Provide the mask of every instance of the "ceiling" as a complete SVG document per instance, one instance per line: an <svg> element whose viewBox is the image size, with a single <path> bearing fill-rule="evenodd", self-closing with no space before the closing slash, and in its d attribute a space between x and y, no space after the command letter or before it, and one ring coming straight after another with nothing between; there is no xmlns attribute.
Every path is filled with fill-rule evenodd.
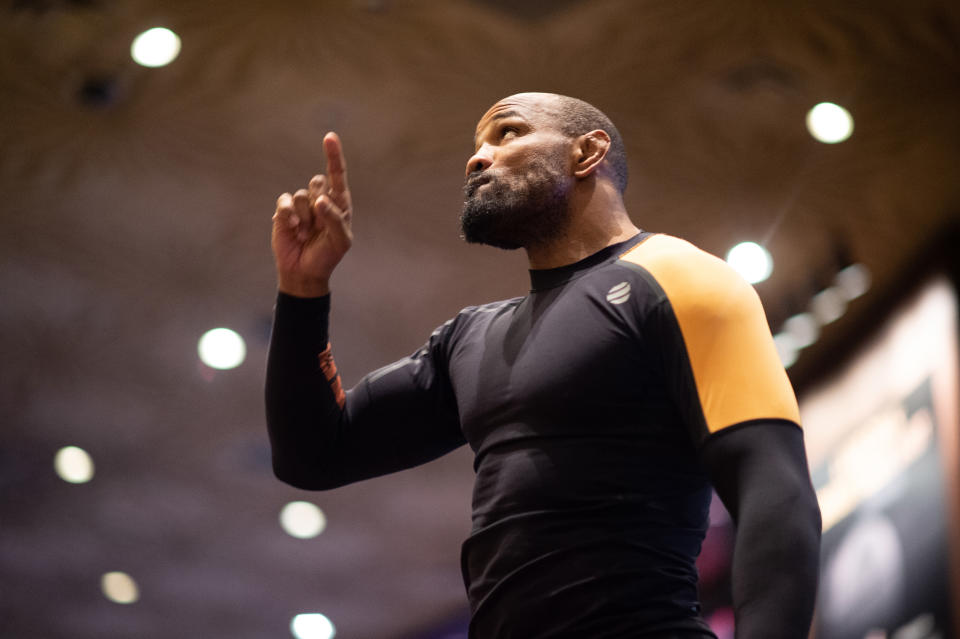
<svg viewBox="0 0 960 639"><path fill-rule="evenodd" d="M902 273L960 210L960 5L950 1L813 2L622 0L511 3L503 0L122 2L21 0L4 3L0 29L0 266L0 434L0 635L18 637L283 637L297 612L325 612L341 637L406 638L463 614L465 599L459 573L458 546L469 530L471 457L465 449L421 468L325 493L300 492L271 478L262 407L263 370L275 291L268 232L276 195L298 188L322 168L321 136L336 129L344 141L355 205L355 245L333 279L332 340L345 383L416 349L436 326L468 304L523 294L528 283L524 255L462 244L457 231L462 175L476 121L499 97L529 89L584 97L611 115L627 142L631 173L626 205L638 226L682 236L718 255L742 239L763 242L775 257L773 277L757 286L774 331L850 260L868 266L874 285L790 370L798 385L817 378L831 358L828 341L849 340ZM158 24L174 29L184 40L181 55L168 67L147 70L130 61L129 44L136 33ZM204 330L228 326L246 338L249 357L235 370L215 371L198 362L195 344ZM803 125L807 109L826 99L848 107L856 121L853 137L837 146L814 142ZM283 533L276 520L283 503L307 498L325 510L329 524L320 537L299 541ZM65 445L82 446L97 464L93 482L67 485L52 472L53 453ZM138 580L141 601L126 607L106 601L99 589L100 574L120 569Z"/></svg>

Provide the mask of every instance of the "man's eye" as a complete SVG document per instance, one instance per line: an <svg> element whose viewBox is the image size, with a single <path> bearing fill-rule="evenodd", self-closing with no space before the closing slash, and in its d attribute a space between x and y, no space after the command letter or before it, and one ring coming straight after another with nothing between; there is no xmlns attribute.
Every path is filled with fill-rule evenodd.
<svg viewBox="0 0 960 639"><path fill-rule="evenodd" d="M515 127L511 126L503 126L500 131L500 137L501 139L505 137L509 134L517 134L519 130Z"/></svg>

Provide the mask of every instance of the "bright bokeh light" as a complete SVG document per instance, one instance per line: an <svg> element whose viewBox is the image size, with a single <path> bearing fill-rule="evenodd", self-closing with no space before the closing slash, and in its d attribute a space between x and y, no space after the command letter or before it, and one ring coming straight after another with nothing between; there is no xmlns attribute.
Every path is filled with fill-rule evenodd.
<svg viewBox="0 0 960 639"><path fill-rule="evenodd" d="M235 368L244 361L246 354L246 346L242 337L234 331L226 328L216 328L205 333L199 341L198 352L203 363L212 368L223 370Z"/></svg>
<svg viewBox="0 0 960 639"><path fill-rule="evenodd" d="M94 465L91 457L84 449L74 446L67 446L60 449L55 455L54 466L56 473L64 480L71 483L85 483L92 479L94 472Z"/></svg>
<svg viewBox="0 0 960 639"><path fill-rule="evenodd" d="M798 358L799 354L799 350L796 345L796 342L792 335L782 332L774 336L774 342L783 367L788 368L794 364Z"/></svg>
<svg viewBox="0 0 960 639"><path fill-rule="evenodd" d="M814 296L811 302L810 309L813 314L821 325L826 325L834 321L840 317L845 313L847 306L847 300L843 293L836 287L829 287Z"/></svg>
<svg viewBox="0 0 960 639"><path fill-rule="evenodd" d="M785 321L783 327L783 332L791 336L794 342L794 346L798 349L802 349L807 347L814 343L818 338L820 333L820 328L816 318L810 313L801 313L792 316Z"/></svg>
<svg viewBox="0 0 960 639"><path fill-rule="evenodd" d="M145 67L162 67L172 62L179 54L181 47L181 42L179 36L171 30L161 27L155 27L141 33L133 41L131 48L131 55L135 62Z"/></svg>
<svg viewBox="0 0 960 639"><path fill-rule="evenodd" d="M116 571L105 573L101 578L101 587L104 594L108 599L116 603L123 604L128 604L136 602L139 598L139 591L136 582L127 574L123 572Z"/></svg>
<svg viewBox="0 0 960 639"><path fill-rule="evenodd" d="M848 300L852 300L862 295L869 289L871 282L871 277L868 269L863 264L852 264L839 272L835 279L836 286L843 296Z"/></svg>
<svg viewBox="0 0 960 639"><path fill-rule="evenodd" d="M303 613L295 616L292 620L291 626L292 635L298 639L332 639L336 633L335 629L331 621L324 615L320 613Z"/></svg>
<svg viewBox="0 0 960 639"><path fill-rule="evenodd" d="M311 503L303 501L294 501L285 505L280 514L280 523L285 532L296 538L305 539L315 537L324 531L326 524L326 518L321 509Z"/></svg>
<svg viewBox="0 0 960 639"><path fill-rule="evenodd" d="M754 242L742 242L731 248L726 257L726 262L752 285L766 280L772 272L773 264L771 256L765 248Z"/></svg>
<svg viewBox="0 0 960 639"><path fill-rule="evenodd" d="M824 102L816 105L809 111L806 117L807 128L812 136L820 142L831 144L841 142L849 138L853 131L853 119L850 113L842 107L834 103Z"/></svg>

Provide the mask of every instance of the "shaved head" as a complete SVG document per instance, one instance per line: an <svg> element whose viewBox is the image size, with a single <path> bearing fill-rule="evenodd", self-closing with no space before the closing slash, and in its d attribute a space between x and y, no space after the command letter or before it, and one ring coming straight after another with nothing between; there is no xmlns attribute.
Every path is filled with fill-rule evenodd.
<svg viewBox="0 0 960 639"><path fill-rule="evenodd" d="M612 140L606 159L614 173L614 182L621 195L625 191L628 180L628 172L626 150L620 133L609 117L597 108L585 101L568 96L550 93L529 92L514 95L501 101L513 98L525 98L540 104L544 112L553 118L557 128L566 136L574 138L597 129L605 131Z"/></svg>

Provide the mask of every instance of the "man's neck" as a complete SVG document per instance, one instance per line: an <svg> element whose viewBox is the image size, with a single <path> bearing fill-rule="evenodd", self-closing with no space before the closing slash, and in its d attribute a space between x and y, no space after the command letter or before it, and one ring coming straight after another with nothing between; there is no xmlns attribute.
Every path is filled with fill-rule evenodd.
<svg viewBox="0 0 960 639"><path fill-rule="evenodd" d="M638 228L632 223L625 211L609 214L599 219L589 216L581 216L574 221L564 234L548 244L526 247L530 268L536 270L560 267L577 262L611 245L628 240L639 232ZM583 220L588 220L586 224L576 224Z"/></svg>

